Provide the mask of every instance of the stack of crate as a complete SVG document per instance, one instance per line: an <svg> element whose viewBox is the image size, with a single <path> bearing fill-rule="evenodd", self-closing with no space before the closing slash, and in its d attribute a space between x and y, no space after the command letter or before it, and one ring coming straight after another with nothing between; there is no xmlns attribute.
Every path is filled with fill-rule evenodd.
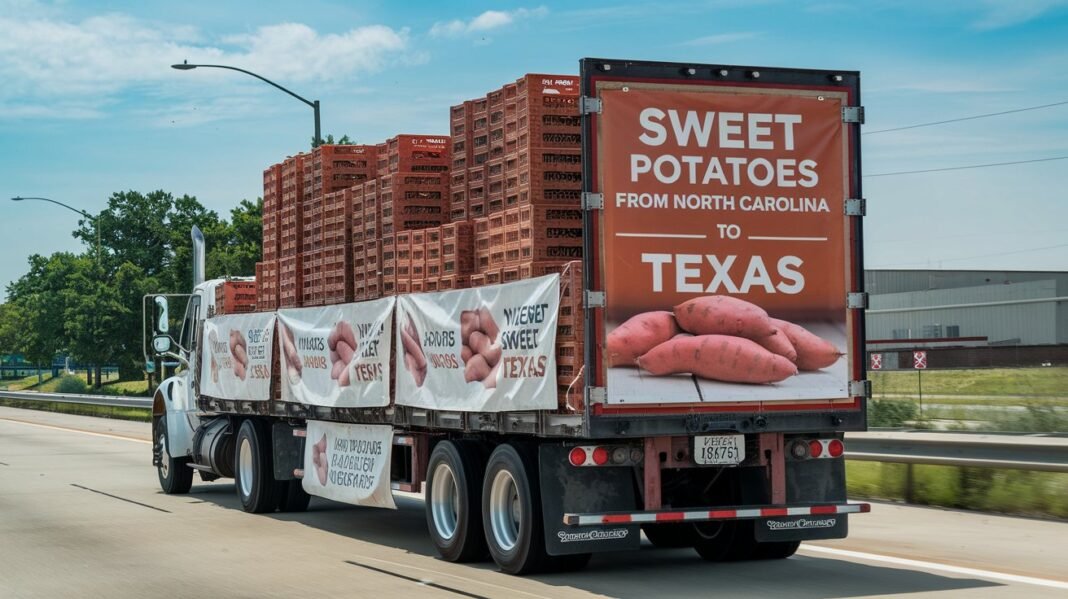
<svg viewBox="0 0 1068 599"><path fill-rule="evenodd" d="M352 188L347 188L324 195L323 200L322 255L321 279L323 304L328 305L353 301L352 265L352 236L351 228Z"/></svg>
<svg viewBox="0 0 1068 599"><path fill-rule="evenodd" d="M469 222L454 222L440 227L441 258L440 279L438 285L439 290L461 289L469 286L471 275L474 271L475 262L474 245L474 225Z"/></svg>
<svg viewBox="0 0 1068 599"><path fill-rule="evenodd" d="M282 164L276 164L264 170L263 175L262 236L262 250L261 261L256 264L257 296L258 310L275 310L278 306L278 261L280 253L280 212L282 181Z"/></svg>
<svg viewBox="0 0 1068 599"><path fill-rule="evenodd" d="M560 405L570 411L582 410L583 394L584 335L583 272L581 261L573 261L562 264L560 270L560 305L557 328L557 366L558 390Z"/></svg>
<svg viewBox="0 0 1068 599"><path fill-rule="evenodd" d="M301 305L303 297L301 254L303 250L302 239L303 228L302 213L305 183L304 171L305 154L300 154L287 158L281 165L281 201L279 205L279 252L277 273L279 294L278 307L296 307Z"/></svg>
<svg viewBox="0 0 1068 599"><path fill-rule="evenodd" d="M306 161L305 173L306 174L305 195L302 204L301 218L302 222L302 252L301 256L302 274L302 306L323 306L322 283L323 212L324 196L312 193L310 184L311 168L310 162Z"/></svg>
<svg viewBox="0 0 1068 599"><path fill-rule="evenodd" d="M228 280L216 286L215 291L215 314L236 314L253 312L257 311L257 300L258 290L256 281L232 281Z"/></svg>

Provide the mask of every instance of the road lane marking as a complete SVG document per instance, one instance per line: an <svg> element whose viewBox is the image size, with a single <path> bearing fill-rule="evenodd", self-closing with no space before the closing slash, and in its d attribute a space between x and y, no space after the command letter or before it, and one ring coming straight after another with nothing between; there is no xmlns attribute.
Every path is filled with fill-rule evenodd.
<svg viewBox="0 0 1068 599"><path fill-rule="evenodd" d="M79 433L92 436L136 442L146 444L152 444L150 440L143 439L113 434L95 432L72 428L49 425L8 418L4 417L0 417L0 421L8 422L47 429L62 431Z"/></svg>
<svg viewBox="0 0 1068 599"><path fill-rule="evenodd" d="M1017 575L981 569L956 566L934 562L923 561L855 551L803 544L801 550L830 555L898 565L916 569L923 569L963 575L996 581L1026 584L1068 590L1068 582L1027 576Z"/></svg>
<svg viewBox="0 0 1068 599"><path fill-rule="evenodd" d="M428 580L424 580L389 571L385 569L367 565L351 560L345 560L345 563L367 569L368 570L388 575L420 585L437 589L474 599L489 599L489 597L483 595L479 595L444 585Z"/></svg>
<svg viewBox="0 0 1068 599"><path fill-rule="evenodd" d="M422 572L427 574L444 576L467 582L490 587L515 594L520 594L541 599L551 599L550 597L500 585L467 577L455 575L442 571L429 569L393 561L375 558L367 556L360 556L360 559L367 561L372 561L396 567ZM363 565L353 562L349 562L355 565Z"/></svg>
<svg viewBox="0 0 1068 599"><path fill-rule="evenodd" d="M119 500L144 507L166 513L173 513L168 510L140 502L118 496L102 491L83 486L75 483L70 483L70 486L92 492L111 498Z"/></svg>

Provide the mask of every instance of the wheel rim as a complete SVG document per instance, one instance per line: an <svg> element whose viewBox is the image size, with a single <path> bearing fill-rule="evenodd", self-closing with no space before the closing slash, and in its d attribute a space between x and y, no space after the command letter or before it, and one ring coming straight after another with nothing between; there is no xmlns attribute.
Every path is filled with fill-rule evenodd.
<svg viewBox="0 0 1068 599"><path fill-rule="evenodd" d="M160 449L160 462L159 467L161 476L164 478L169 478L170 458L167 448L165 433L161 433L158 440Z"/></svg>
<svg viewBox="0 0 1068 599"><path fill-rule="evenodd" d="M253 464L251 445L247 438L242 438L239 453L239 482L241 491L243 496L247 497L251 496L252 490Z"/></svg>
<svg viewBox="0 0 1068 599"><path fill-rule="evenodd" d="M446 540L451 540L456 533L458 525L460 500L459 495L459 490L456 478L450 466L445 463L440 463L434 468L431 490L431 511L436 531L439 537Z"/></svg>
<svg viewBox="0 0 1068 599"><path fill-rule="evenodd" d="M724 537L727 526L727 522L723 521L708 521L706 522L694 523L694 528L699 539L710 541Z"/></svg>
<svg viewBox="0 0 1068 599"><path fill-rule="evenodd" d="M516 546L522 522L522 515L518 489L512 474L502 469L495 476L491 485L490 502L490 517L492 533L496 544L504 551L510 551Z"/></svg>

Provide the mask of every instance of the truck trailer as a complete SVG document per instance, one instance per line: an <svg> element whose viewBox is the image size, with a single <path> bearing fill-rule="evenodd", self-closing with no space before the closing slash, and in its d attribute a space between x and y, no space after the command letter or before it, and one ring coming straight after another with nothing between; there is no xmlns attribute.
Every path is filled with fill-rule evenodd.
<svg viewBox="0 0 1068 599"><path fill-rule="evenodd" d="M395 295L340 304L217 314L225 280L205 280L205 239L194 227L194 282L178 338L169 333L167 296L151 296L154 353L183 367L156 388L153 404L153 461L164 493L189 492L195 472L204 481L232 477L245 512L302 511L312 495L357 505L395 509L392 491L424 493L428 533L443 559L460 562L490 558L511 574L582 568L594 552L638 549L642 532L657 547L692 547L706 561L789 558L802 540L845 538L849 514L867 512L869 505L846 500L844 432L865 430L869 387L865 374L860 127L863 120L858 72L650 62L588 58L580 61L582 192L574 207L582 212L582 257L551 273L476 287ZM581 344L562 341L562 327L580 336Z"/></svg>

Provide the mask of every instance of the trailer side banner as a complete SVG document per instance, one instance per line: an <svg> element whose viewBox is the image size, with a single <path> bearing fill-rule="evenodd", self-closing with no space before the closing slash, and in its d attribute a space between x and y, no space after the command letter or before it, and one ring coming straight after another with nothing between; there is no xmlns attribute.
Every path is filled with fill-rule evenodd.
<svg viewBox="0 0 1068 599"><path fill-rule="evenodd" d="M603 254L608 403L621 405L800 400L848 399L849 366L846 297L851 255L844 202L848 194L848 137L842 114L848 102L847 90L603 80L596 86L603 110L597 115L596 174L604 202L600 250Z"/></svg>
<svg viewBox="0 0 1068 599"><path fill-rule="evenodd" d="M349 304L282 310L278 312L279 325L278 346L280 357L282 401L342 408L386 407L390 400L390 364L394 297Z"/></svg>
<svg viewBox="0 0 1068 599"><path fill-rule="evenodd" d="M390 486L390 471L393 431L391 426L348 424L309 420L307 424L307 441L305 445L302 487L310 494L355 505L396 509Z"/></svg>
<svg viewBox="0 0 1068 599"><path fill-rule="evenodd" d="M216 316L205 321L204 327L200 373L200 393L206 396L231 400L266 401L270 399L271 369L275 313L251 313L236 315Z"/></svg>
<svg viewBox="0 0 1068 599"><path fill-rule="evenodd" d="M397 365L396 396L398 405L444 410L494 412L521 410L553 409L557 406L555 348L559 303L559 275L554 275L504 284L444 292L406 295L397 297L396 361Z"/></svg>

